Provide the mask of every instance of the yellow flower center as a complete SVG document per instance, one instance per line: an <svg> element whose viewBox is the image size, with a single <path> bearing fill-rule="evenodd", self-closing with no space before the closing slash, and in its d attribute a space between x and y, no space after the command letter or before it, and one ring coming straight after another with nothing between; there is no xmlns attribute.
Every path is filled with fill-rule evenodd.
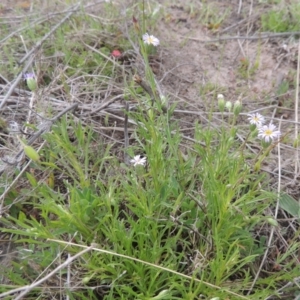
<svg viewBox="0 0 300 300"><path fill-rule="evenodd" d="M266 130L265 131L265 135L267 136L271 136L273 132L271 131L273 130L268 129Z"/></svg>

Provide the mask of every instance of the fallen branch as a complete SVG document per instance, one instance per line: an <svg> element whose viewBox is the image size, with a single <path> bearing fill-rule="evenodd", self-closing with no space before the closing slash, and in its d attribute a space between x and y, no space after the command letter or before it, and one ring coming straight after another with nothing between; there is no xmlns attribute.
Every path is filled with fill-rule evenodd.
<svg viewBox="0 0 300 300"><path fill-rule="evenodd" d="M230 40L241 40L239 39L248 40L257 40L264 39L277 38L295 35L300 35L300 31L296 31L298 32L293 32L273 33L269 33L261 34L250 36L235 36L221 37L214 39L210 39L204 40L196 38L191 37L181 36L182 37L191 40L203 43L213 43Z"/></svg>

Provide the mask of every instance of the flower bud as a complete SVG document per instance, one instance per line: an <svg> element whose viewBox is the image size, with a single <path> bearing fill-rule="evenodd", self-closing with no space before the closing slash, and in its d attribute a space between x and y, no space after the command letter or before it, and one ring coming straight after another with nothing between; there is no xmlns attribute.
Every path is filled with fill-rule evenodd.
<svg viewBox="0 0 300 300"><path fill-rule="evenodd" d="M220 111L220 112L224 112L225 107L225 103L224 96L222 94L218 94L217 98L218 100L218 107Z"/></svg>
<svg viewBox="0 0 300 300"><path fill-rule="evenodd" d="M228 100L225 104L226 109L230 112L232 108L232 103L229 101Z"/></svg>
<svg viewBox="0 0 300 300"><path fill-rule="evenodd" d="M37 82L34 74L32 73L26 73L24 76L24 78L26 82L28 87L31 91L35 91L37 88Z"/></svg>
<svg viewBox="0 0 300 300"><path fill-rule="evenodd" d="M23 148L24 152L27 157L33 161L37 162L38 160L39 162L40 157L38 153L36 152L34 148L26 144L17 136L18 139Z"/></svg>
<svg viewBox="0 0 300 300"><path fill-rule="evenodd" d="M273 226L278 227L278 223L276 219L269 217L268 216L267 221L268 223Z"/></svg>
<svg viewBox="0 0 300 300"><path fill-rule="evenodd" d="M33 161L37 162L38 160L39 162L40 157L38 153L36 152L34 148L23 143L22 144L23 148L25 153L27 157Z"/></svg>
<svg viewBox="0 0 300 300"><path fill-rule="evenodd" d="M122 55L121 51L120 51L116 49L112 51L111 54L113 57L117 59L121 57Z"/></svg>
<svg viewBox="0 0 300 300"><path fill-rule="evenodd" d="M237 116L240 114L242 107L241 103L238 99L237 102L236 100L234 104L233 111L234 115Z"/></svg>

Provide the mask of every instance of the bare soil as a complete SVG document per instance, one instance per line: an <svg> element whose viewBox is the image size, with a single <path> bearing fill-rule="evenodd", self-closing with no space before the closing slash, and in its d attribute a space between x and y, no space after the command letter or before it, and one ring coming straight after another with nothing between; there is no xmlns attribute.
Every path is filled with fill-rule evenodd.
<svg viewBox="0 0 300 300"><path fill-rule="evenodd" d="M295 117L294 109L295 85L297 66L297 56L298 42L292 35L280 36L271 33L268 38L260 38L261 22L260 16L271 8L262 5L257 2L243 1L241 7L231 1L209 1L210 8L215 9L214 13L222 15L226 10L230 11L223 23L217 25L216 29L212 29L214 24L203 21L203 13L204 5L198 1L191 1L193 12L188 8L185 1L177 1L177 5L164 5L165 17L157 26L156 30L162 42L161 51L161 74L163 89L178 101L178 107L194 111L205 112L213 107L217 108L217 94L222 93L226 99L234 102L238 100L242 102L244 114L257 110L268 119L281 127L283 134L293 130ZM298 175L294 176L295 152L290 146L282 144L281 155L283 188L295 196L300 196L300 190L297 181ZM271 158L263 168L277 181L278 167L277 159ZM241 124L247 122L246 114L240 118ZM185 115L186 120L192 121L191 116ZM287 90L282 91L282 85L288 86ZM162 5L166 1L161 1Z"/></svg>

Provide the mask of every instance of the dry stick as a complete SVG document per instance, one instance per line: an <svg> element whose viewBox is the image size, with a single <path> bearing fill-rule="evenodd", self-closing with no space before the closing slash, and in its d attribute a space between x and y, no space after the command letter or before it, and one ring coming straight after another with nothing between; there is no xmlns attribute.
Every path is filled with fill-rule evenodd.
<svg viewBox="0 0 300 300"><path fill-rule="evenodd" d="M86 114L91 115L92 115L100 111L101 110L102 110L114 102L118 99L124 97L124 96L125 95L122 94L118 95L110 99L104 103L99 107L92 111Z"/></svg>
<svg viewBox="0 0 300 300"><path fill-rule="evenodd" d="M251 16L253 8L253 3L254 5L253 0L251 0L251 3L249 12L249 16Z"/></svg>
<svg viewBox="0 0 300 300"><path fill-rule="evenodd" d="M69 10L71 9L67 9L65 10L61 10L63 11L49 13L47 12L45 17L39 18L34 21L29 25L22 28L17 31L16 31L12 33L17 33L20 31L22 31L28 28L32 25L36 23L36 22L49 20L50 18L55 16L64 14L71 11ZM32 20L37 16L41 14L38 12L36 13L29 14L17 16L11 16L7 17L1 16L1 20L3 20L3 22L0 22L5 24L5 20L11 21L12 20L21 20L30 18ZM103 2L103 0L99 0L101 1L84 6L84 8L88 8L96 5ZM0 40L0 44L7 39L6 37L5 40ZM8 38L12 36L10 34Z"/></svg>
<svg viewBox="0 0 300 300"><path fill-rule="evenodd" d="M111 113L107 111L105 111L104 110L103 115L110 117L108 116L111 116L116 119L118 120L122 120L120 121L124 122L124 117L119 116L115 114ZM140 125L144 125L140 122L136 122L130 119L131 120L128 120L129 123L135 125L139 124ZM116 128L118 127L114 127L112 128ZM121 130L124 131L124 129Z"/></svg>
<svg viewBox="0 0 300 300"><path fill-rule="evenodd" d="M273 296L278 295L279 295L280 292L286 290L293 285L297 285L299 288L299 283L300 277L297 277L293 279L293 282L289 282L280 288L272 295L271 295L264 299L267 300L268 300L273 298L274 300ZM299 298L293 298L296 300Z"/></svg>
<svg viewBox="0 0 300 300"><path fill-rule="evenodd" d="M65 22L72 14L76 11L80 4L78 2L78 4L72 7L67 15L58 23L38 42L37 43L19 62L19 64L21 64L33 53L40 48L43 43Z"/></svg>
<svg viewBox="0 0 300 300"><path fill-rule="evenodd" d="M201 142L184 135L181 135L182 138L193 142L198 144L204 147L206 147L205 143ZM99 129L106 130L116 130L124 132L124 128L112 127L99 127ZM106 112L106 114L113 117L125 122L125 119L121 117L114 115L108 112ZM138 125L143 126L143 124L134 122L135 121L129 120L128 121L128 122L134 125ZM128 131L130 131L134 132L134 130L130 128L127 128ZM175 131L170 132L173 134L174 134L178 133Z"/></svg>
<svg viewBox="0 0 300 300"><path fill-rule="evenodd" d="M8 99L11 95L22 78L23 75L31 65L33 61L34 57L33 55L28 61L27 63L22 70L15 80L15 81L10 87L7 93L2 101L1 100L0 107L0 111L6 103Z"/></svg>
<svg viewBox="0 0 300 300"><path fill-rule="evenodd" d="M244 50L242 43L244 42L243 40L241 44L241 41L239 40L237 40L241 53L242 53L243 57L247 57L247 56ZM248 44L245 45L248 46ZM248 50L248 47L247 48Z"/></svg>
<svg viewBox="0 0 300 300"><path fill-rule="evenodd" d="M168 272L187 279L191 281L194 281L212 288L215 289L223 291L231 295L233 295L239 297L239 299L245 299L247 300L249 298L231 291L229 289L223 288L202 280L176 271L165 267L139 259L134 257L106 250L100 248L99 249L97 244L95 244L90 247L94 251L126 259L146 265L159 270L162 271ZM70 242L66 242L62 240L50 239L47 240L50 241L65 245L74 246L76 246L82 248L87 248L87 246Z"/></svg>
<svg viewBox="0 0 300 300"><path fill-rule="evenodd" d="M247 25L247 35L248 37L250 33L253 26L253 23L249 22ZM249 0L251 1L249 12L249 17L251 16L253 8L253 0ZM249 53L249 41L247 40L243 40L246 42L247 48L247 53ZM247 68L247 72L249 76L249 68ZM240 31L239 34L240 36Z"/></svg>
<svg viewBox="0 0 300 300"><path fill-rule="evenodd" d="M299 157L298 147L299 143L298 142L298 118L299 92L299 85L300 67L300 40L298 43L298 52L297 69L296 82L295 101L295 132L296 150L295 165L294 178L295 180L298 173L298 168L299 160L298 155Z"/></svg>
<svg viewBox="0 0 300 300"><path fill-rule="evenodd" d="M154 79L156 88L157 88L157 91L155 91L155 95L151 88L139 75L135 74L133 77L134 82L138 84L148 93L151 98L151 102L153 106L155 99L159 98L161 102L160 96L163 94L160 92L160 88L154 77ZM167 108L163 106L162 109L163 112L167 112Z"/></svg>
<svg viewBox="0 0 300 300"><path fill-rule="evenodd" d="M125 111L124 129L124 140L125 144L124 149L124 162L126 165L130 165L130 158L127 152L129 145L128 125L128 119L129 109L129 105L128 101L126 102Z"/></svg>
<svg viewBox="0 0 300 300"><path fill-rule="evenodd" d="M181 37L186 38L190 40L197 41L203 43L213 43L222 41L233 40L243 39L248 40L257 40L261 39L278 38L288 36L296 35L300 35L300 31L296 31L298 32L288 32L278 33L270 34L272 33L266 34L257 35L249 36L234 36L215 38L217 39L204 40L196 38L188 37L180 35Z"/></svg>
<svg viewBox="0 0 300 300"><path fill-rule="evenodd" d="M275 230L275 226L272 226L272 227L268 241L266 250L263 257L258 270L252 283L247 295L250 295L257 281L263 267L265 263L273 238L273 237ZM277 144L278 154L278 177L277 196L277 201L274 216L275 219L277 219L279 208L280 197L281 185L281 157L280 140ZM279 125L279 131L281 127L281 121Z"/></svg>
<svg viewBox="0 0 300 300"><path fill-rule="evenodd" d="M19 173L9 185L5 190L1 196L0 197L0 218L1 218L4 212L3 209L4 201L7 194L23 175L32 162L31 158L27 163L22 169ZM43 147L45 143L45 140L44 142L39 148L37 152L39 152ZM0 172L0 176L4 171L4 170ZM22 152L23 154L23 149Z"/></svg>
<svg viewBox="0 0 300 300"><path fill-rule="evenodd" d="M56 26L53 27L51 31L46 34L27 54L23 57L19 63L20 64L24 62L33 52L37 50L48 37L60 26L74 13L74 11L70 11ZM0 110L2 109L6 102L8 98L9 98L21 79L23 75L31 65L33 61L34 57L35 56L31 56L28 61L24 68L23 68L21 72L17 77L14 83L10 88L4 99L2 101L0 105ZM73 9L77 9L78 6L79 8L79 4L77 4Z"/></svg>
<svg viewBox="0 0 300 300"><path fill-rule="evenodd" d="M29 108L26 122L25 124L30 124L30 122L33 106L36 99L37 93L36 95L36 90L32 91L30 100L29 104ZM21 40L25 49L26 53L28 53L28 50L25 42L22 35L20 35ZM28 130L28 127L27 125L24 131L26 134ZM34 75L36 78L35 74Z"/></svg>
<svg viewBox="0 0 300 300"><path fill-rule="evenodd" d="M18 33L23 31L31 27L33 26L31 25L37 24L35 25L42 23L46 21L49 21L49 16L45 17L43 17L36 20L31 23L31 24L18 29L11 33L1 40L0 41L0 45L4 43L4 42Z"/></svg>
<svg viewBox="0 0 300 300"><path fill-rule="evenodd" d="M187 65L196 66L196 64L192 63L183 63L181 64L180 64L176 66L164 73L164 74L160 80L159 79L159 84L161 84L168 74L172 73L174 70L182 66ZM186 80L187 82L192 83L194 83L189 81ZM175 75L176 77L176 74Z"/></svg>
<svg viewBox="0 0 300 300"><path fill-rule="evenodd" d="M113 130L117 131L124 132L124 127L110 127L112 126L108 127L100 126L101 127L96 127L96 130L104 130L111 131ZM134 129L130 128L127 128L128 132L134 132ZM121 143L123 142L118 142Z"/></svg>
<svg viewBox="0 0 300 300"><path fill-rule="evenodd" d="M155 100L155 96L151 88L139 75L135 74L133 77L134 82L138 84L149 94L152 99L153 102Z"/></svg>
<svg viewBox="0 0 300 300"><path fill-rule="evenodd" d="M239 0L238 12L236 13L239 15L241 11L242 7L242 0Z"/></svg>
<svg viewBox="0 0 300 300"><path fill-rule="evenodd" d="M50 129L50 128L54 122L58 120L61 116L72 110L76 109L78 107L78 103L76 103L61 112L53 118L46 122L42 124L40 129L30 138L28 139L27 144L28 145L34 144L32 143L45 132ZM13 186L17 181L20 176L17 176L16 178L3 193L0 197L0 216L1 218L4 200L7 194ZM15 157L15 160L18 162L22 156L24 152L23 148L22 150L19 151ZM21 171L19 175L21 175L30 163L32 161L30 160L26 167ZM0 170L0 176L2 175L5 169L4 168L1 172Z"/></svg>
<svg viewBox="0 0 300 300"><path fill-rule="evenodd" d="M271 118L271 122L274 118L275 119L276 114L279 106L279 98L275 93L275 98L276 104L273 110L273 111ZM285 77L278 77L274 86L274 90L278 91L279 88L281 83L284 78Z"/></svg>
<svg viewBox="0 0 300 300"><path fill-rule="evenodd" d="M258 16L253 16L248 19L243 19L239 21L238 22L231 25L219 31L219 34L222 34L246 22L249 22L256 18L258 18ZM240 14L239 11L238 14Z"/></svg>
<svg viewBox="0 0 300 300"><path fill-rule="evenodd" d="M68 107L59 113L54 117L52 118L47 122L46 122L45 126L41 126L43 127L38 131L27 141L27 145L31 145L37 138L51 127L51 125L68 112L74 110L78 107L79 104L78 103L74 103L74 104Z"/></svg>
<svg viewBox="0 0 300 300"><path fill-rule="evenodd" d="M14 289L4 293L0 294L0 299L4 297L18 292L23 292L20 294L15 298L13 299L18 300L23 299L23 297L33 289L50 278L56 273L60 270L66 267L74 261L74 260L93 249L91 246L78 253L72 257L68 258L66 261L56 268L46 276L43 278L29 285L19 288Z"/></svg>

